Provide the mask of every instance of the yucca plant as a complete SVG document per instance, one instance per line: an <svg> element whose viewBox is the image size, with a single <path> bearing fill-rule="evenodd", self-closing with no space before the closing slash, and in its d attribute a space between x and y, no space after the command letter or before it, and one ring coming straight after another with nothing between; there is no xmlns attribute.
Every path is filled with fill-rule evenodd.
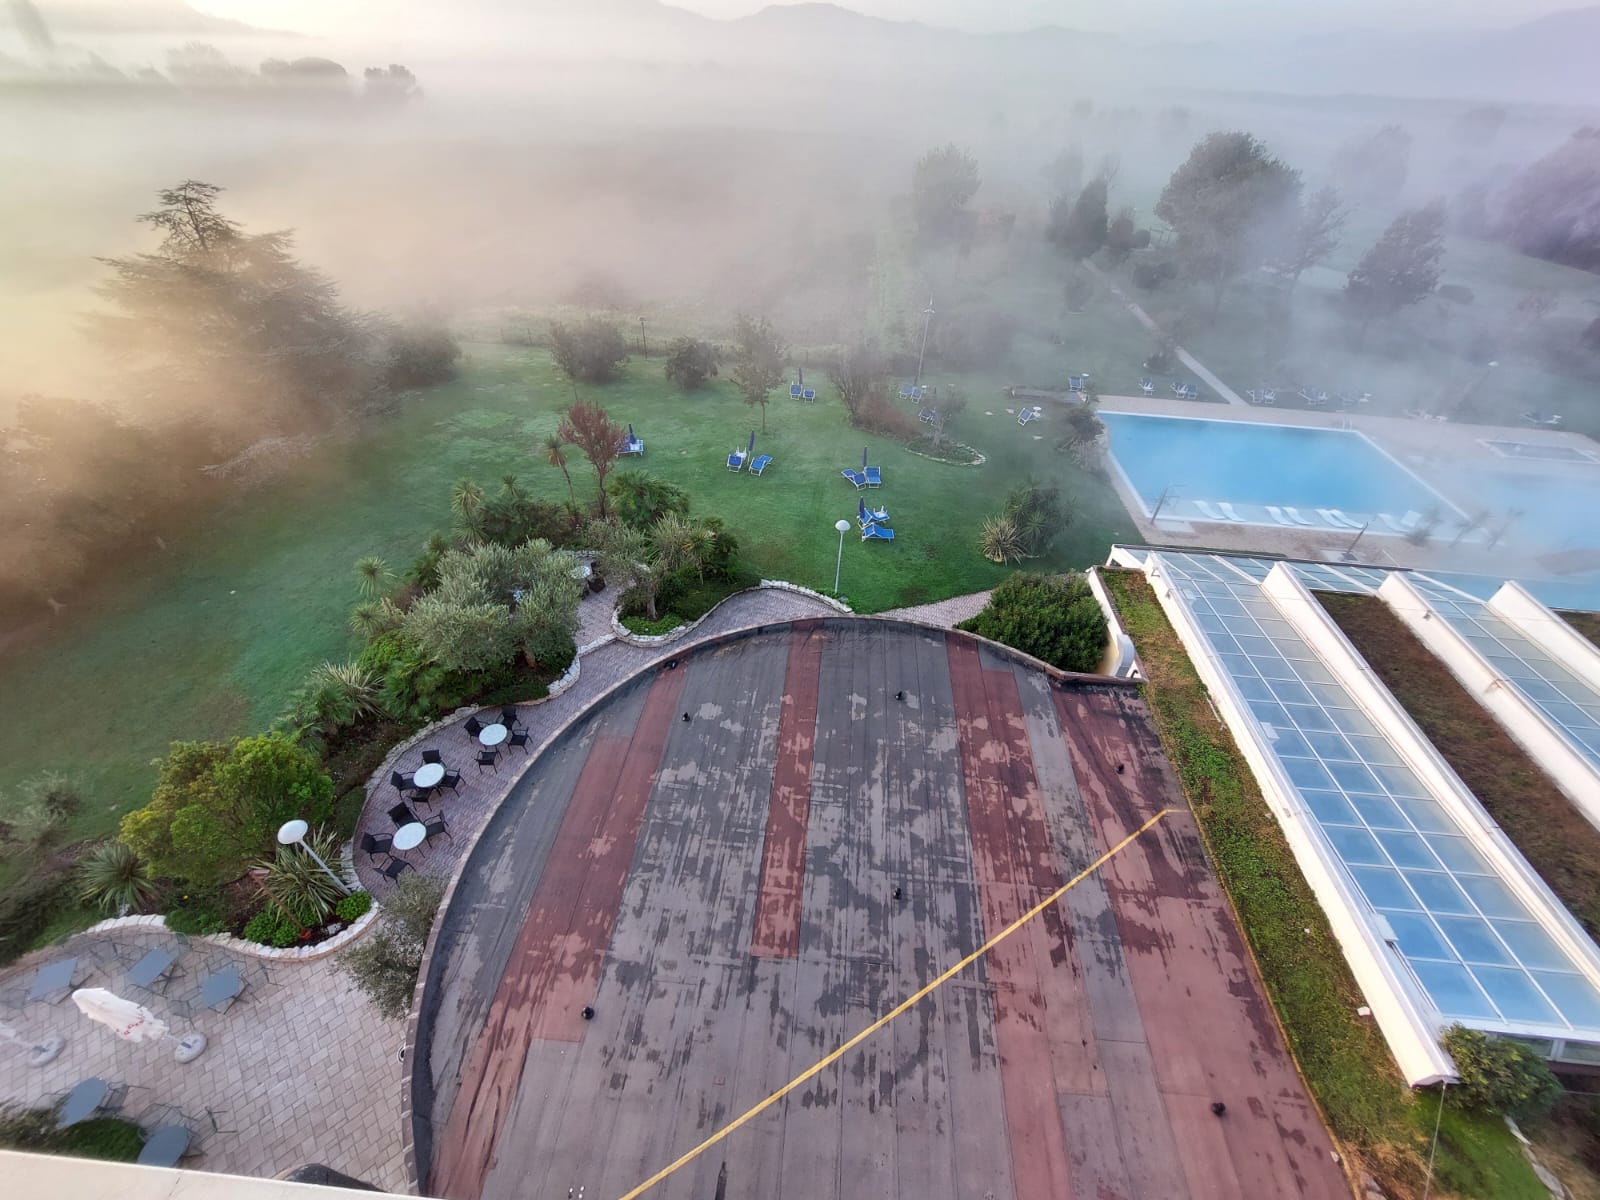
<svg viewBox="0 0 1600 1200"><path fill-rule="evenodd" d="M339 841L334 833L319 827L308 832L303 845L278 846L273 860L257 864L262 871L261 886L271 904L283 914L305 926L320 924L330 918L339 902L348 892L348 888L336 884L306 849L310 848L318 858L331 866L338 861Z"/></svg>
<svg viewBox="0 0 1600 1200"><path fill-rule="evenodd" d="M123 913L138 910L156 895L156 888L143 861L131 847L118 839L100 843L78 863L78 880L82 901L108 913Z"/></svg>
<svg viewBox="0 0 1600 1200"><path fill-rule="evenodd" d="M366 556L357 560L355 567L360 595L369 600L374 600L383 595L394 582L394 575L385 559L375 556Z"/></svg>
<svg viewBox="0 0 1600 1200"><path fill-rule="evenodd" d="M980 548L985 558L997 563L1011 563L1020 561L1025 555L1026 547L1023 534L1014 518L1007 513L988 518L983 524L980 542Z"/></svg>

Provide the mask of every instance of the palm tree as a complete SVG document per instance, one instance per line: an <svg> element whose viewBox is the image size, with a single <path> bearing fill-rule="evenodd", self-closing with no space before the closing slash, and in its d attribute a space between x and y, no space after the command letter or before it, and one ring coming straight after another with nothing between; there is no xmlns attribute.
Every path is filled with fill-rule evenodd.
<svg viewBox="0 0 1600 1200"><path fill-rule="evenodd" d="M979 545L984 556L992 562L1005 563L1020 561L1025 555L1026 548L1023 534L1014 518L1007 512L985 520Z"/></svg>
<svg viewBox="0 0 1600 1200"><path fill-rule="evenodd" d="M383 558L375 556L366 556L356 561L355 568L358 578L358 586L361 596L368 600L377 599L393 581L393 575L387 563Z"/></svg>
<svg viewBox="0 0 1600 1200"><path fill-rule="evenodd" d="M501 480L501 496L510 500L519 500L524 498L525 494L516 475L512 474L504 474Z"/></svg>
<svg viewBox="0 0 1600 1200"><path fill-rule="evenodd" d="M485 498L481 487L470 480L463 479L457 481L452 488L450 502L451 510L469 532L475 535L480 530Z"/></svg>
<svg viewBox="0 0 1600 1200"><path fill-rule="evenodd" d="M558 435L553 433L547 436L541 448L544 452L545 462L549 465L559 467L562 471L569 488L569 499L572 506L576 509L575 493L564 450L564 444Z"/></svg>

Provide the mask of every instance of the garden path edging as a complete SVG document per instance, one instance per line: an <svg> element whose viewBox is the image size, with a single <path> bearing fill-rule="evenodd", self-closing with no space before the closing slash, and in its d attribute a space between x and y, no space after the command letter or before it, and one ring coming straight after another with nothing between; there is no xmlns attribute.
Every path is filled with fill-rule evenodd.
<svg viewBox="0 0 1600 1200"><path fill-rule="evenodd" d="M382 913L375 900L368 912L331 938L313 945L282 948L269 947L226 934L182 935L252 957L270 960L308 961L325 957L339 951L369 930ZM168 928L164 914L111 918L97 923L83 932L93 934L133 928Z"/></svg>
<svg viewBox="0 0 1600 1200"><path fill-rule="evenodd" d="M641 635L628 630L619 619L617 606L613 608L611 618L614 639L639 648L655 648L683 639L735 597L762 590L781 590L801 594L824 603L842 614L852 614L853 610L847 605L812 589L779 580L761 580L755 585L730 594L719 601L698 618L661 635Z"/></svg>

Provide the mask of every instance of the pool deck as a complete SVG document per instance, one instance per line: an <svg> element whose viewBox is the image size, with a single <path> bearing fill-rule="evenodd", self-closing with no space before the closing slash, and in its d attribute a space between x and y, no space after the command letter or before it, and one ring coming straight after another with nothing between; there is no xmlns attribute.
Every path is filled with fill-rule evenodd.
<svg viewBox="0 0 1600 1200"><path fill-rule="evenodd" d="M1586 462L1521 461L1504 457L1481 443L1494 439L1595 450L1593 441L1569 431L1428 421L1411 418L1185 402L1168 399L1109 395L1101 397L1101 410L1107 412L1332 429L1353 429L1362 432L1430 486L1469 513L1473 510L1472 474L1487 469L1499 474L1525 473L1594 484L1600 481L1600 464ZM1149 521L1139 498L1131 493L1119 470L1110 471L1117 493L1145 539L1153 544L1269 553L1311 559L1334 560L1355 540L1355 531L1202 521L1195 519ZM1448 537L1416 547L1404 538L1374 529L1361 539L1355 554L1368 563L1511 577L1540 577L1550 575L1535 551L1520 547L1514 532L1494 548L1481 539L1450 546Z"/></svg>
<svg viewBox="0 0 1600 1200"><path fill-rule="evenodd" d="M1237 927L1137 690L1110 682L1064 683L958 635L882 621L831 619L792 623L690 653L614 692L537 761L481 839L438 933L411 1096L426 1194L456 1199L622 1195L822 1059L1165 810L1173 810L992 951L647 1193L654 1197L754 1196L891 1200L1101 1200L1106 1197L1349 1196L1347 1181L1284 1046Z"/></svg>

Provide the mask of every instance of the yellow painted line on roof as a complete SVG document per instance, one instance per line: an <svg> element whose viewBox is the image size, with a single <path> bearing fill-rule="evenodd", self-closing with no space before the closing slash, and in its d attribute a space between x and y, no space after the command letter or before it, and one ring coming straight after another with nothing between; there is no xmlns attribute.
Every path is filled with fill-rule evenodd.
<svg viewBox="0 0 1600 1200"><path fill-rule="evenodd" d="M619 1200L634 1200L685 1166L835 1062L842 1056L976 961L1050 906L1176 809L1167 808L1160 811L1073 877L970 954L943 972L888 1012L800 1074L714 1133L698 1145L623 1195Z"/></svg>

